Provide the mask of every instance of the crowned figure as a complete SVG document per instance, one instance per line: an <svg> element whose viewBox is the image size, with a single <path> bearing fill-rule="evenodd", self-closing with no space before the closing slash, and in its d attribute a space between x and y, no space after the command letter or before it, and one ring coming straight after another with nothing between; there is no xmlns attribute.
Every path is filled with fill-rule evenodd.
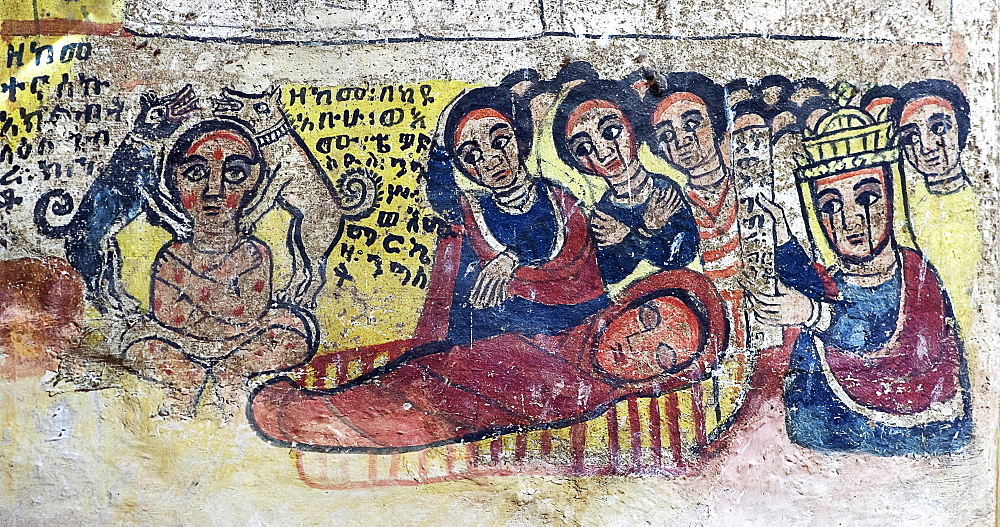
<svg viewBox="0 0 1000 527"><path fill-rule="evenodd" d="M801 200L817 251L807 251L789 233L782 209L770 203L769 209L776 220L776 270L780 280L777 295L756 295L756 310L765 321L798 330L783 391L788 433L792 442L821 451L863 452L878 455L936 455L957 451L969 441L972 425L968 376L963 347L951 303L936 269L917 249L906 229L905 202L898 197L901 173L891 122L878 122L858 108L841 108L826 115L805 135L796 173ZM818 254L822 262L813 262L808 253Z"/></svg>

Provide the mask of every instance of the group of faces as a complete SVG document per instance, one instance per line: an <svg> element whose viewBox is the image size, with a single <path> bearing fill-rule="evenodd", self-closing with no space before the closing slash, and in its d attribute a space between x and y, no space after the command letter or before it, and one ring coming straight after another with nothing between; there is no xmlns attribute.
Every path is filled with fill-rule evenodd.
<svg viewBox="0 0 1000 527"><path fill-rule="evenodd" d="M645 141L652 151L692 178L723 163L720 146L719 108L713 108L698 91L675 90L643 98L630 86L609 81L587 80L563 93L553 120L553 137L559 157L569 166L585 174L600 177L613 184L629 177L637 169L639 146ZM452 149L458 168L475 182L497 193L531 181L525 163L533 130L517 112L512 96L501 88L479 89L480 104L452 119ZM891 176L887 166L818 180L810 185L813 202L824 232L836 252L847 261L862 262L881 252L890 241L892 220ZM899 141L909 165L924 177L928 184L961 170L959 159L968 125L968 108L960 92L946 97L926 89L907 100L881 98L871 101L865 109L877 116L880 105L893 105ZM488 102L490 94L506 103L492 109ZM923 81L933 88L946 81ZM913 83L916 88L928 88L921 83Z"/></svg>
<svg viewBox="0 0 1000 527"><path fill-rule="evenodd" d="M553 134L560 157L573 168L585 174L601 177L613 183L631 174L639 163L638 150L643 141L648 141L653 150L678 167L694 176L702 166L721 160L715 131L708 105L695 93L680 92L661 99L648 110L637 94L612 82L594 80L580 84L569 91L559 104L554 121ZM526 183L525 163L530 145L533 124L518 115L518 104L510 104L510 95L499 88L482 88L469 94L480 102L462 110L458 116L451 116L446 142L459 170L473 181L493 191L498 191ZM490 107L490 94L497 99L496 107Z"/></svg>
<svg viewBox="0 0 1000 527"><path fill-rule="evenodd" d="M651 150L691 177L722 162L719 144L718 108L713 108L694 91L674 91L643 99L629 86L609 81L591 80L578 84L563 95L553 119L553 136L559 156L570 166L586 174L600 177L613 184L629 177L637 168L639 145L646 141ZM265 166L252 134L237 123L216 120L202 122L186 131L175 144L168 158L170 180L179 201L196 225L223 227L232 224L259 184ZM475 182L499 194L522 186L533 180L525 164L535 123L521 114L517 102L501 88L483 88L470 93L472 102L449 117L447 144L460 171ZM812 183L812 194L822 227L838 254L846 258L863 260L885 245L891 225L891 180L885 170L878 169L849 177L828 178ZM876 115L893 107L899 130L899 142L910 165L931 182L955 172L967 130L967 102L929 93L903 101L887 97L872 99L864 109Z"/></svg>

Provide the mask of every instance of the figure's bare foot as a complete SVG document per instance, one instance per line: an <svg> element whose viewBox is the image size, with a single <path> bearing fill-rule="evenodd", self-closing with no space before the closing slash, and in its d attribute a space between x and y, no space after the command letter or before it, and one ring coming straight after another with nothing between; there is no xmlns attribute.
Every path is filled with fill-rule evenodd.
<svg viewBox="0 0 1000 527"><path fill-rule="evenodd" d="M147 338L131 343L123 354L123 365L138 376L164 386L168 398L169 414L181 417L190 417L195 414L197 403L203 389L207 376L205 369L188 358L177 345L158 338Z"/></svg>
<svg viewBox="0 0 1000 527"><path fill-rule="evenodd" d="M213 374L216 380L215 389L215 393L223 418L223 422L228 422L235 418L237 414L243 411L248 403L249 397L249 391L247 385L247 379L239 375L233 375L229 372L223 371L214 371Z"/></svg>

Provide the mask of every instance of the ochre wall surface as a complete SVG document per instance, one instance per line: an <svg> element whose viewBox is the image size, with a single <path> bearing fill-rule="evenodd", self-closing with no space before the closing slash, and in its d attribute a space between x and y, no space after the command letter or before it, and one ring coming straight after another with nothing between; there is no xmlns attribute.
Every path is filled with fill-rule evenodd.
<svg viewBox="0 0 1000 527"><path fill-rule="evenodd" d="M619 525L845 524L986 525L997 519L997 319L998 33L996 5L975 0L805 2L794 0L599 2L544 0L497 5L477 0L302 2L16 0L0 6L0 284L0 521L5 524L488 524Z"/></svg>

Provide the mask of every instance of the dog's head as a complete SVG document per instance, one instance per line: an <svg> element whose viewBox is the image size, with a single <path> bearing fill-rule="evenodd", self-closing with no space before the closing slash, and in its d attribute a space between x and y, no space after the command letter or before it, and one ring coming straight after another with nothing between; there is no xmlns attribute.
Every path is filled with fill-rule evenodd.
<svg viewBox="0 0 1000 527"><path fill-rule="evenodd" d="M281 96L280 88L274 87L268 92L260 94L249 94L230 89L224 88L219 97L213 99L214 106L213 113L216 117L238 121L252 129L256 133L260 133L271 128L284 119L280 100Z"/></svg>
<svg viewBox="0 0 1000 527"><path fill-rule="evenodd" d="M185 120L192 116L198 109L198 99L191 85L189 84L177 92L161 97L152 92L146 92L139 98L140 110L135 122L134 131L149 139L163 139L173 134Z"/></svg>

